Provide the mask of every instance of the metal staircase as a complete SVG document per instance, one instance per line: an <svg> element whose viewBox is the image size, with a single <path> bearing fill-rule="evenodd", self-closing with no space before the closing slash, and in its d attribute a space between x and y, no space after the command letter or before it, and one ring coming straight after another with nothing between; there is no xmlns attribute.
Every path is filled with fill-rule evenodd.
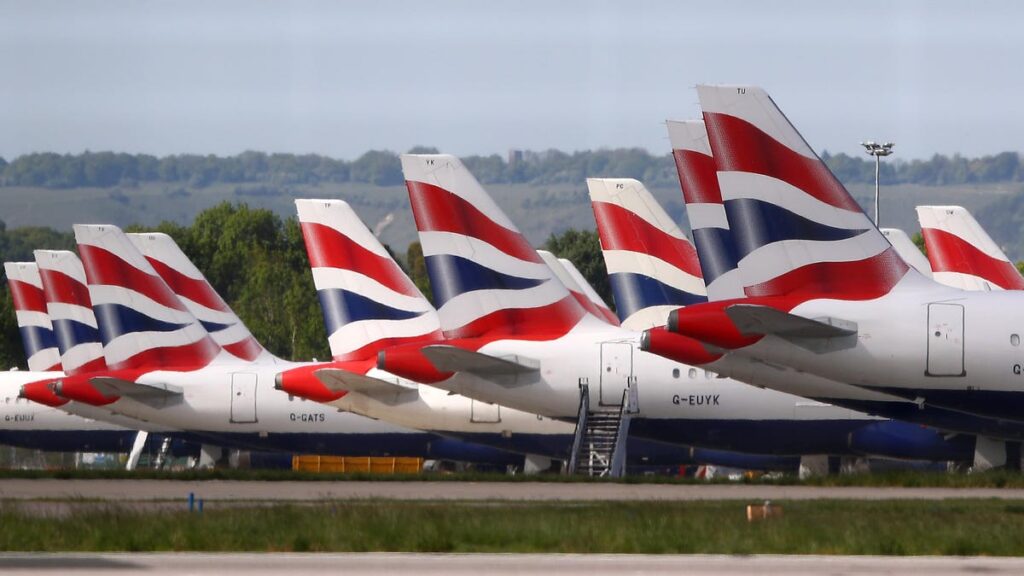
<svg viewBox="0 0 1024 576"><path fill-rule="evenodd" d="M589 386L584 378L580 383L580 400L577 425L568 468L569 474L580 474L595 477L620 477L625 474L626 448L630 418L636 411L636 395L635 378L630 378L628 387L623 391L622 405L601 407L590 410Z"/></svg>

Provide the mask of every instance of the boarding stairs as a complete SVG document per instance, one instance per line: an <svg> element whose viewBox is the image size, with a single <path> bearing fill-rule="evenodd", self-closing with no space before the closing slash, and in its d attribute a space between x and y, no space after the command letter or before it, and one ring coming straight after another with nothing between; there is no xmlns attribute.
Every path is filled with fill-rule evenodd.
<svg viewBox="0 0 1024 576"><path fill-rule="evenodd" d="M589 386L585 379L580 381L580 400L577 423L568 469L570 475L577 474L594 477L621 477L625 474L626 448L630 418L636 411L636 393L635 378L630 378L627 388L623 390L622 405L612 406L600 406L594 410L590 406Z"/></svg>

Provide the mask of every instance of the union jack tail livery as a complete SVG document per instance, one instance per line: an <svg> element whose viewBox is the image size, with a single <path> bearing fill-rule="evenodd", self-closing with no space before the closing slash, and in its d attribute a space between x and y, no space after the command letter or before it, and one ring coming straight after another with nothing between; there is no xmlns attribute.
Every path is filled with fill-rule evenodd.
<svg viewBox="0 0 1024 576"><path fill-rule="evenodd" d="M697 86L698 93L718 177L721 194L736 247L743 290L750 297L786 296L795 301L823 297L847 300L867 300L884 296L910 271L877 228L763 90L756 87L720 86Z"/></svg>
<svg viewBox="0 0 1024 576"><path fill-rule="evenodd" d="M1024 278L1003 252L966 209L958 206L918 206L917 212L935 281L946 285L966 290L1024 290Z"/></svg>
<svg viewBox="0 0 1024 576"><path fill-rule="evenodd" d="M332 356L338 361L361 360L373 357L382 349L404 343L437 341L442 338L437 312L346 202L339 200L296 200L299 219L329 339Z"/></svg>
<svg viewBox="0 0 1024 576"><path fill-rule="evenodd" d="M900 229L894 228L881 228L880 230L896 251L899 256L909 265L925 277L932 278L932 268L928 259L914 243L907 233Z"/></svg>
<svg viewBox="0 0 1024 576"><path fill-rule="evenodd" d="M402 166L443 331L448 338L506 337L556 338L572 330L587 314L504 213L457 158L449 155L402 155Z"/></svg>
<svg viewBox="0 0 1024 576"><path fill-rule="evenodd" d="M550 252L543 250L538 250L537 252L559 280L569 291L583 309L591 316L603 322L618 325L618 320L612 314L613 322L603 313L608 309L603 302L596 302L585 292L583 288L569 272L560 259Z"/></svg>
<svg viewBox="0 0 1024 576"><path fill-rule="evenodd" d="M743 292L739 276L737 251L730 230L704 122L699 120L684 121L668 121L667 125L675 163L708 297L712 300L723 300L743 297Z"/></svg>
<svg viewBox="0 0 1024 576"><path fill-rule="evenodd" d="M51 321L46 308L46 303L39 271L35 263L27 262L6 262L4 266L13 302L19 329L27 359L28 369L34 372L61 371L60 355Z"/></svg>
<svg viewBox="0 0 1024 576"><path fill-rule="evenodd" d="M204 276L169 235L161 233L134 233L127 235L136 248L144 255L154 269L187 308L199 321L217 344L235 359L246 362L260 361L265 362L275 362L275 358L263 348L240 319L208 282Z"/></svg>
<svg viewBox="0 0 1024 576"><path fill-rule="evenodd" d="M85 268L93 309L96 315L108 368L112 370L154 370L164 368L179 370L199 369L211 363L221 350L203 327L156 272L153 267L118 227L110 225L75 225L74 229L80 255Z"/></svg>
<svg viewBox="0 0 1024 576"><path fill-rule="evenodd" d="M102 371L107 369L96 318L92 308L84 268L77 255L70 251L35 250L34 254L41 278L48 312L53 326L64 372L71 376Z"/></svg>
<svg viewBox="0 0 1024 576"><path fill-rule="evenodd" d="M617 309L623 325L636 331L666 324L668 313L681 306L706 301L706 293L696 252L692 244L645 187L635 179L590 179L586 180Z"/></svg>
<svg viewBox="0 0 1024 576"><path fill-rule="evenodd" d="M583 294L597 307L600 312L602 317L609 323L616 326L620 325L619 319L604 300L570 260L563 258L559 258L558 260L564 270L575 283L576 287L582 290Z"/></svg>

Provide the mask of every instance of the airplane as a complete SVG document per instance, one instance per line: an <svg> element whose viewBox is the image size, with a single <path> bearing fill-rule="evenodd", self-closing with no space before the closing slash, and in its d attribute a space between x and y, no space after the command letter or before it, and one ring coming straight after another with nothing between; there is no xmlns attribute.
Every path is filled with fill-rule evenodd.
<svg viewBox="0 0 1024 576"><path fill-rule="evenodd" d="M47 269L33 262L5 263L17 318L29 361L30 371L13 370L0 374L0 443L25 448L48 451L130 453L126 468L133 470L143 450L162 445L164 436L153 437L147 445L147 434L136 427L138 423L126 418L111 422L96 419L98 410L88 406L62 406L69 403L63 399L41 403L34 402L22 395L22 386L41 380L51 382L64 374L65 364L73 369L77 358L60 356L58 343L66 336L65 326L52 314L45 294ZM177 440L169 445L174 455L192 455L196 449ZM58 354L54 363L51 351Z"/></svg>
<svg viewBox="0 0 1024 576"><path fill-rule="evenodd" d="M632 329L643 330L664 325L668 311L691 303L700 296L694 288L684 288L694 273L699 280L702 273L697 263L697 249L704 255L714 248L703 245L694 248L650 192L638 180L626 178L590 178L587 183L603 253L609 266L631 271L630 282L612 282L615 300L628 302ZM878 423L850 433L850 446L861 453L890 458L936 460L960 460L976 445L973 436L950 438L936 430L893 420ZM875 394L853 387L788 371L778 390L853 409L863 407L865 398ZM708 200L710 193L699 187L697 175L690 173L695 164L684 158L680 168L681 181L688 185L686 199L688 206L698 199ZM723 373L736 372L737 358L712 356L701 367ZM759 372L746 373L743 381L755 386L761 385ZM701 219L693 221L695 235L705 228ZM675 126L674 148L677 154L682 148L676 147L681 127ZM783 369L761 365L760 372ZM708 240L708 233L701 234L701 242Z"/></svg>
<svg viewBox="0 0 1024 576"><path fill-rule="evenodd" d="M569 421L583 412L613 411L629 412L629 430L642 438L728 450L783 454L852 454L847 442L850 432L881 420L872 416L758 388L693 367L637 353L640 333L608 325L586 314L495 203L456 158L446 155L404 155L401 160L445 339L442 344L415 344L385 349L378 357L378 367L399 375L415 374L417 379L452 392Z"/></svg>
<svg viewBox="0 0 1024 576"><path fill-rule="evenodd" d="M958 206L918 206L916 210L928 254L927 258L934 272L934 279L941 284L966 290L982 291L1001 290L1024 290L1024 278L999 247L965 208Z"/></svg>
<svg viewBox="0 0 1024 576"><path fill-rule="evenodd" d="M668 126L673 152L701 266L715 281L709 284L709 291L715 298L728 299L742 293L739 276L737 250L734 246L703 121L670 122ZM976 470L1001 465L1006 461L1007 440L1020 441L1024 429L1015 423L969 415L928 405L921 405L899 397L856 387L847 383L815 377L803 372L791 370L789 377L780 381L779 390L901 420L931 425L942 429L977 435L974 463ZM710 356L706 348L692 339L669 332L663 328L655 328L647 331L643 349L673 358L703 364L729 375L737 364L758 363L764 366L761 360L745 356L742 349L723 356L723 349ZM892 230L886 234L903 260L916 263L916 268L930 275L931 267L904 232ZM774 370L790 370L775 363Z"/></svg>
<svg viewBox="0 0 1024 576"><path fill-rule="evenodd" d="M89 293L104 345L106 371L62 377L55 385L57 395L104 408L108 412L178 429L205 440L210 460L219 460L218 446L270 451L348 455L403 455L504 464L516 463L515 455L377 421L283 394L273 389L275 373L295 364L271 358L250 344L241 348L254 359L246 362L217 344L190 309L218 312L220 322L207 322L226 339L246 343L251 336L239 320L236 328L224 327L224 320L237 319L193 267L173 270L195 281L186 283L196 290L180 300L131 238L113 225L77 225L75 231L89 283ZM149 238L134 238L145 246L151 257L173 267L184 257L168 237L148 234ZM175 251L162 258L155 256L157 250L171 250Z"/></svg>
<svg viewBox="0 0 1024 576"><path fill-rule="evenodd" d="M909 400L921 406L933 406L993 419L1020 422L1023 397L1020 393L1019 331L1013 311L1018 297L1011 292L965 292L937 284L908 266L763 90L752 86L698 86L698 90L729 229L736 250L741 296L728 298L711 297L709 302L672 311L667 322L669 330L728 351L742 350L749 357Z"/></svg>
<svg viewBox="0 0 1024 576"><path fill-rule="evenodd" d="M527 455L528 470L547 469L551 459L566 459L572 445L575 428L569 423L477 400L395 376L376 367L377 352L391 346L414 342L430 343L441 342L440 323L435 310L347 203L341 200L295 200L334 361L298 367L278 374L277 389L346 410L405 426L427 430ZM694 458L702 462L739 464L752 468L793 468L790 461L683 448L631 439L627 455L634 464L685 463ZM576 301L590 304L593 316L609 323L602 311L608 308L595 293L588 297L584 288L577 285ZM541 256L553 261L564 272L567 282L575 268L546 253Z"/></svg>

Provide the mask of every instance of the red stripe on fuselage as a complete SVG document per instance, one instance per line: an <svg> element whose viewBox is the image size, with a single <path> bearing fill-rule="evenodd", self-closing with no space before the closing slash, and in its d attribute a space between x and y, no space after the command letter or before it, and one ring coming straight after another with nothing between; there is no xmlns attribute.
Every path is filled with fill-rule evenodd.
<svg viewBox="0 0 1024 576"><path fill-rule="evenodd" d="M433 185L421 182L406 181L416 224L419 231L449 232L475 238L487 243L504 253L524 261L542 263L538 254L517 231L511 230L495 222L485 214L460 197L448 191Z"/></svg>
<svg viewBox="0 0 1024 576"><path fill-rule="evenodd" d="M1024 279L1014 265L1007 261L994 258L958 236L940 229L923 228L922 233L933 272L953 272L977 276L1005 290L1024 290Z"/></svg>
<svg viewBox="0 0 1024 576"><path fill-rule="evenodd" d="M695 248L688 241L674 237L657 228L639 216L617 205L596 201L591 203L597 220L602 248L606 250L624 250L654 256L685 272L698 278L702 277Z"/></svg>
<svg viewBox="0 0 1024 576"><path fill-rule="evenodd" d="M754 173L778 179L788 183L805 193L829 205L854 212L862 212L861 208L820 159L807 157L792 150L747 121L726 114L705 112L704 117L716 167L719 172L730 171Z"/></svg>

